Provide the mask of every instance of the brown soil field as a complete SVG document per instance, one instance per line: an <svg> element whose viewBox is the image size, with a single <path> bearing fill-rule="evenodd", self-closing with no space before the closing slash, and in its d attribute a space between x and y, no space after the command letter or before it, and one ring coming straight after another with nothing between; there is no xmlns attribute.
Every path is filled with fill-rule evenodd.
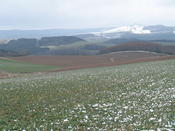
<svg viewBox="0 0 175 131"><path fill-rule="evenodd" d="M128 64L135 63L144 62L155 61L171 59L175 59L175 56L171 56L163 54L149 52L141 51L126 51L124 52L120 52L107 54L103 55L89 56L33 56L15 57L9 57L9 59L11 59L19 61L27 62L35 64L40 64L62 66L62 68L61 69L49 71L50 72L62 71L78 69L87 68L103 67L108 66L112 66L124 64Z"/></svg>

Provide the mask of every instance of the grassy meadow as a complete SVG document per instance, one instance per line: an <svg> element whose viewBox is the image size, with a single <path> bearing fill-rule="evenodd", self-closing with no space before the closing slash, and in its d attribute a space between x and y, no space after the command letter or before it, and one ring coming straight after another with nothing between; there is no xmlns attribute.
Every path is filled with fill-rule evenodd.
<svg viewBox="0 0 175 131"><path fill-rule="evenodd" d="M29 75L22 78L13 78L0 80L0 130L21 130L25 131L30 130L44 131L67 130L95 131L102 130L100 131L133 130L137 131L144 130L158 130L163 131L175 129L175 60L144 63L125 65L113 67L108 67L70 71L56 73L52 73L45 75L41 75L37 74L33 75Z"/></svg>
<svg viewBox="0 0 175 131"><path fill-rule="evenodd" d="M53 66L44 65L34 64L28 63L11 60L5 59L0 59L0 72L4 72L15 73L27 73L36 72L45 71L58 68L59 67Z"/></svg>

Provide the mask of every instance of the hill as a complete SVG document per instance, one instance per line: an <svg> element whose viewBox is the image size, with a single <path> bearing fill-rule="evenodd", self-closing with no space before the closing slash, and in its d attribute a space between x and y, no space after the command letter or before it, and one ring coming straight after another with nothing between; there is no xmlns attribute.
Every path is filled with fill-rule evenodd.
<svg viewBox="0 0 175 131"><path fill-rule="evenodd" d="M39 45L42 46L54 46L65 45L74 43L79 42L84 42L85 40L79 38L74 36L60 36L58 37L44 37L40 39L42 40L39 40Z"/></svg>
<svg viewBox="0 0 175 131"><path fill-rule="evenodd" d="M154 52L161 53L171 54L175 54L174 48L175 44L174 40L155 40L145 41L137 39L127 38L107 39L99 38L99 40L85 40L76 36L60 36L56 37L44 37L40 39L35 39L23 38L11 40L6 41L2 40L0 45L0 49L14 51L12 52L16 52L21 55L93 55L107 53L118 51L139 50Z"/></svg>
<svg viewBox="0 0 175 131"><path fill-rule="evenodd" d="M2 44L0 45L0 49L9 50L16 52L23 55L39 54L42 52L43 53L49 50L47 49L40 48L40 46L38 44L38 40L36 39L31 39L22 38L18 39L11 40L7 43L6 44Z"/></svg>
<svg viewBox="0 0 175 131"><path fill-rule="evenodd" d="M147 51L159 53L162 53L174 55L175 53L175 46L167 45L163 45L155 43L147 42L142 42L138 41L140 42L131 42L119 44L115 46L103 49L100 52L100 54L110 53L111 52L126 51Z"/></svg>
<svg viewBox="0 0 175 131"><path fill-rule="evenodd" d="M15 56L19 56L22 55L13 51L11 51L0 49L0 57L4 57Z"/></svg>
<svg viewBox="0 0 175 131"><path fill-rule="evenodd" d="M64 54L83 54L83 51L79 50L81 49L78 45L76 50L72 48L72 45L78 43L82 43L82 45L84 45L88 43L84 40L77 37L71 36L62 36L60 37L44 37L40 39L31 39L23 38L11 40L6 43L2 44L0 44L0 49L9 50L16 52L23 55L47 55ZM69 46L71 47L69 48L65 48ZM86 49L84 48L84 50L88 50ZM88 46L87 48L89 48ZM95 48L94 46L93 48ZM52 50L53 49L55 50Z"/></svg>
<svg viewBox="0 0 175 131"><path fill-rule="evenodd" d="M116 39L112 39L106 40L102 43L109 45L116 45L130 42L139 42L137 41L144 42L142 41L137 39L123 38L118 38Z"/></svg>
<svg viewBox="0 0 175 131"><path fill-rule="evenodd" d="M97 32L93 33L95 35L94 38L97 37L99 37L111 39L115 39L119 38L124 39L136 39L145 41L154 40L175 40L175 27L159 25L148 26L132 25L130 26L126 26L114 28L107 30L105 30L101 32Z"/></svg>

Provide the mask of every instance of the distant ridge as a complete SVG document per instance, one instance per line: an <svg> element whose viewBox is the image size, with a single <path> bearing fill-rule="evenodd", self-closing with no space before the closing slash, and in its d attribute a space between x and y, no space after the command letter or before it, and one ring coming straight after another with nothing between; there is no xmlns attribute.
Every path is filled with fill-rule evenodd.
<svg viewBox="0 0 175 131"><path fill-rule="evenodd" d="M113 52L124 51L148 51L152 52L161 53L172 55L175 55L175 46L162 45L160 44L148 42L142 42L138 41L140 42L130 42L119 44L115 46L109 47L101 50L100 53L101 54L109 53Z"/></svg>
<svg viewBox="0 0 175 131"><path fill-rule="evenodd" d="M42 40L39 40L39 45L42 46L48 46L52 45L53 46L64 45L71 44L77 42L84 42L85 40L79 38L74 36L59 36L57 37L44 37L40 39Z"/></svg>
<svg viewBox="0 0 175 131"><path fill-rule="evenodd" d="M4 57L15 56L20 56L20 54L13 51L9 51L1 49L0 50L0 57Z"/></svg>

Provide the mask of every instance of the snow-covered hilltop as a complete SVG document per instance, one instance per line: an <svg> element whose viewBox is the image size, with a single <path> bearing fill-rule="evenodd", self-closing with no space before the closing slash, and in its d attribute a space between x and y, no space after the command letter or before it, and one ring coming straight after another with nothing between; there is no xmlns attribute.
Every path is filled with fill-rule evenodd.
<svg viewBox="0 0 175 131"><path fill-rule="evenodd" d="M124 38L122 37L129 38L127 37L131 38L135 38L139 37L144 36L148 37L148 39L151 39L151 38L156 37L155 39L162 38L163 35L167 36L165 38L165 39L170 37L172 38L175 33L175 27L159 25L148 26L132 25L130 26L125 26L114 28L113 28L99 32L93 32L92 34L98 37L111 38ZM149 37L150 35L150 38Z"/></svg>
<svg viewBox="0 0 175 131"><path fill-rule="evenodd" d="M146 30L145 31L144 26L135 25L133 26L125 26L117 28L116 28L102 32L105 33L111 33L126 32L130 32L136 34L148 34L152 32L150 30Z"/></svg>

